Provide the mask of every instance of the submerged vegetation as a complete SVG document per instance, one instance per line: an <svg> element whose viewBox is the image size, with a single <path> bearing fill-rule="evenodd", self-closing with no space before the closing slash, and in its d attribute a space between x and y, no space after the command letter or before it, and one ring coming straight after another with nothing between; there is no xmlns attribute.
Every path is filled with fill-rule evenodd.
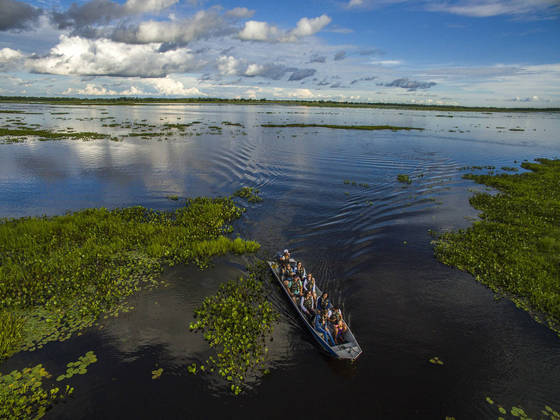
<svg viewBox="0 0 560 420"><path fill-rule="evenodd" d="M424 130L423 128L405 127L394 126L386 125L376 125L372 126L368 125L342 125L320 124L312 124L295 123L291 124L261 124L262 127L278 127L299 128L303 128L307 127L316 128L344 129L349 130L391 130L393 131L404 130L408 131L413 130Z"/></svg>
<svg viewBox="0 0 560 420"><path fill-rule="evenodd" d="M521 166L530 171L522 174L474 175L469 173L463 177L497 189L499 194L477 193L469 199L472 206L482 211L479 221L470 228L456 232L444 233L435 241L435 255L442 262L473 274L477 280L488 286L497 293L507 293L517 306L529 311L536 311L545 314L550 327L558 331L560 319L560 160L537 159L537 163L523 162Z"/></svg>
<svg viewBox="0 0 560 420"><path fill-rule="evenodd" d="M272 333L274 324L278 316L271 304L267 301L263 283L260 274L265 269L261 268L252 270L247 276L221 284L215 295L205 298L201 305L195 312L196 321L190 324L190 331L201 331L210 347L216 350L216 359L212 355L204 362L200 364L194 363L188 367L188 371L193 374L200 372L217 373L230 383L229 387L235 395L239 394L247 380L256 375L258 368L265 374L269 371L263 367L268 349L266 345L266 339Z"/></svg>
<svg viewBox="0 0 560 420"><path fill-rule="evenodd" d="M230 252L237 253L255 252L260 246L255 242L224 236L233 230L230 222L240 217L244 210L236 205L231 198L201 198L189 199L185 206L171 212L161 212L139 207L110 210L104 208L84 210L60 216L0 220L0 298L1 308L0 341L1 357L5 358L18 351L39 348L48 341L68 339L73 333L94 323L102 312L115 313L128 310L122 305L124 298L141 289L159 284L156 277L165 264L194 263L202 268L207 267L210 257Z"/></svg>

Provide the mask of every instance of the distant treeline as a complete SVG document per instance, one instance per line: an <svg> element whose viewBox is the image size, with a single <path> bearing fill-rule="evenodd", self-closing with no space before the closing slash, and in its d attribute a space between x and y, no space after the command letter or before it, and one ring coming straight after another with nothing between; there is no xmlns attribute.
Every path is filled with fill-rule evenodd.
<svg viewBox="0 0 560 420"><path fill-rule="evenodd" d="M199 103L232 104L255 105L271 104L322 107L380 108L393 109L451 111L484 112L560 112L560 108L509 108L487 107L473 107L449 105L433 105L386 103L371 103L316 100L318 101L290 100L246 99L200 98L161 98L143 97L93 98L43 97L13 96L0 96L0 103L42 103L78 105L128 105L141 104L164 103L194 104Z"/></svg>

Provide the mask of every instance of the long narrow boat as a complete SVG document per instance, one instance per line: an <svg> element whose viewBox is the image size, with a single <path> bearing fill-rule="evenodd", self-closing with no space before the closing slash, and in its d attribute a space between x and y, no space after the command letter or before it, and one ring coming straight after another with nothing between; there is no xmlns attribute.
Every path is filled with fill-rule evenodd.
<svg viewBox="0 0 560 420"><path fill-rule="evenodd" d="M282 282L279 270L279 266L276 262L268 261L270 267L281 288L296 311L304 324L316 341L325 352L332 357L339 359L355 360L362 352L362 350L351 331L349 326L343 336L345 343L333 346L330 346L327 341L323 338L323 334L316 330L310 323L297 304L294 302L286 288ZM315 288L318 296L322 294L320 289L316 284Z"/></svg>

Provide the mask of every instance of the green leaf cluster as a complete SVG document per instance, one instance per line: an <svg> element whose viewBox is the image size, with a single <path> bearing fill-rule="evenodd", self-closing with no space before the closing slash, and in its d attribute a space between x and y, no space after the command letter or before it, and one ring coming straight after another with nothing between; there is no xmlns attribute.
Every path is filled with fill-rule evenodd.
<svg viewBox="0 0 560 420"><path fill-rule="evenodd" d="M196 320L190 324L191 331L201 331L210 347L216 350L216 359L212 356L202 364L198 365L194 363L188 367L189 373L195 374L199 371L216 372L231 383L230 388L235 395L239 394L248 377L264 364L268 349L265 344L267 337L271 334L278 315L266 299L263 283L256 273L252 272L248 275L221 284L215 295L205 298L200 307L196 309L195 314Z"/></svg>
<svg viewBox="0 0 560 420"><path fill-rule="evenodd" d="M207 266L212 256L233 252L238 254L257 251L259 243L238 238L232 239L225 236L233 230L230 223L241 216L244 210L236 205L231 198L213 198L200 197L186 201L186 205L172 212L161 212L139 207L110 210L104 208L89 209L54 217L40 217L0 220L0 307L5 308L0 313L0 318L4 321L0 325L0 357L6 357L18 350L39 348L47 341L66 339L73 333L94 323L101 313L109 311L112 315L127 309L123 304L123 299L144 287L152 287L159 284L157 277L165 264L194 263L202 268Z"/></svg>
<svg viewBox="0 0 560 420"><path fill-rule="evenodd" d="M98 361L96 356L93 351L89 351L83 356L79 357L78 361L74 362L69 362L67 365L67 369L66 373L57 377L56 380L60 381L71 378L73 375L78 374L82 375L87 373L87 367L92 364Z"/></svg>
<svg viewBox="0 0 560 420"><path fill-rule="evenodd" d="M463 177L498 189L498 194L477 193L469 199L472 206L482 211L479 221L469 228L458 232L444 233L435 241L435 255L442 262L473 274L475 278L495 291L508 294L517 305L525 310L545 313L550 327L557 330L560 319L560 160L537 159L536 163L524 162L521 167L530 171L519 174L477 175L468 174Z"/></svg>
<svg viewBox="0 0 560 420"><path fill-rule="evenodd" d="M263 199L258 195L260 191L257 189L253 187L242 187L233 194L235 196L246 199L251 203L254 203L263 201Z"/></svg>
<svg viewBox="0 0 560 420"><path fill-rule="evenodd" d="M517 417L523 420L529 420L534 417L529 416L524 410L521 406L513 406L509 412L513 417ZM549 418L552 420L560 420L560 413L549 406L545 404L545 408L541 410L541 414L545 417L540 418ZM504 419L507 414L508 414L508 410L500 404L496 404L496 409L498 410L500 417L499 415L498 419ZM489 397L487 395L486 400L490 405L494 405L494 401Z"/></svg>
<svg viewBox="0 0 560 420"><path fill-rule="evenodd" d="M69 395L74 391L68 384L63 392L57 387L53 387L47 390L43 385L43 380L51 376L40 363L32 368L25 368L21 371L15 370L7 374L0 374L0 418L9 419L36 418L37 419L43 417L48 409L57 401Z"/></svg>
<svg viewBox="0 0 560 420"><path fill-rule="evenodd" d="M397 176L397 180L402 183L411 184L412 182L412 181L408 175L404 174L398 174Z"/></svg>

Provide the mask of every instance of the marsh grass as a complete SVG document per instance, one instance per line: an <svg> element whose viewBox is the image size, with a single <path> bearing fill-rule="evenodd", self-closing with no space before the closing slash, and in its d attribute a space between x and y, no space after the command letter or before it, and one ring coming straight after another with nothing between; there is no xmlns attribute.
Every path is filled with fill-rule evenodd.
<svg viewBox="0 0 560 420"><path fill-rule="evenodd" d="M24 325L19 336L15 331L16 321L3 314L11 322L2 322L0 329L5 357L15 351L39 348L48 341L64 340L81 329L92 325L103 311L114 314L127 309L122 306L124 298L145 287L152 287L159 284L157 277L165 265L193 263L202 268L207 266L212 256L228 253L244 253L256 251L260 246L255 242L225 237L233 230L230 223L241 216L244 210L236 205L231 198L201 198L189 199L185 206L171 212L160 212L140 207L110 210L104 209L87 209L62 216L0 220L0 305L9 313L21 313Z"/></svg>
<svg viewBox="0 0 560 420"><path fill-rule="evenodd" d="M477 280L488 286L497 293L505 293L518 306L532 313L538 321L541 316L533 312L544 314L549 326L558 332L560 317L560 160L537 159L536 163L523 162L521 166L530 172L518 174L477 175L469 173L463 177L499 190L499 194L475 193L470 200L471 205L481 211L480 220L468 229L442 234L435 242L435 255L442 262L473 274Z"/></svg>
<svg viewBox="0 0 560 420"><path fill-rule="evenodd" d="M110 135L92 132L78 132L74 133L68 132L57 132L46 130L38 130L26 127L24 128L14 129L4 128L0 128L0 137L7 136L35 136L42 140L78 139L82 139L86 140L93 139L104 139L110 137Z"/></svg>

